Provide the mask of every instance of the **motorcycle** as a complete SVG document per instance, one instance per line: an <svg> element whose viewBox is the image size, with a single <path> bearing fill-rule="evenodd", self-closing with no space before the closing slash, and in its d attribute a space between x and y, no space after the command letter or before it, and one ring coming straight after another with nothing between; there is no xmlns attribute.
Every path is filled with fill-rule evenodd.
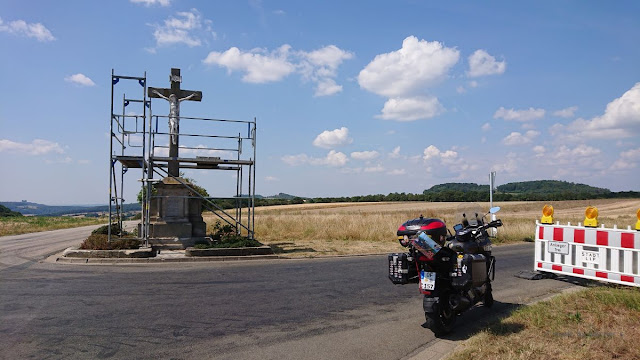
<svg viewBox="0 0 640 360"><path fill-rule="evenodd" d="M485 307L491 307L493 303L491 282L495 277L495 257L491 255L492 246L488 230L502 226L502 221L498 219L485 222L486 215L496 213L501 209L495 206L485 215L475 209L462 209L460 223L454 226L454 235L447 231L445 223L438 219L420 217L406 222L400 226L397 233L399 242L409 249L407 253L389 254L389 278L395 284L418 283L420 291L424 295L423 306L426 321L425 326L433 331L436 336L444 335L453 329L457 316L481 301Z"/></svg>

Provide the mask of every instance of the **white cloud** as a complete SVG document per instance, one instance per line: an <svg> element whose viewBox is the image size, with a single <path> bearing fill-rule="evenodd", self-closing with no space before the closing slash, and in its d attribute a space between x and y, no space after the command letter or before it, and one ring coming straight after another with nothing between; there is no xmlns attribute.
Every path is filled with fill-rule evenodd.
<svg viewBox="0 0 640 360"><path fill-rule="evenodd" d="M404 39L401 49L387 53L377 55L358 75L358 83L364 89L377 94L388 97L401 97L414 94L427 87L433 86L446 76L450 68L458 62L460 52L454 48L448 48L438 41L429 42L424 40L420 40L412 35Z"/></svg>
<svg viewBox="0 0 640 360"><path fill-rule="evenodd" d="M287 164L292 166L296 166L305 164L316 165L314 166L322 165L336 167L340 167L345 165L348 161L348 157L343 153L332 150L323 158L317 158L311 157L305 154L291 155L282 156L281 160Z"/></svg>
<svg viewBox="0 0 640 360"><path fill-rule="evenodd" d="M327 149L347 145L353 143L353 139L349 137L349 130L345 127L341 127L340 129L336 129L331 131L328 130L324 131L315 138L313 142L313 145L318 147Z"/></svg>
<svg viewBox="0 0 640 360"><path fill-rule="evenodd" d="M591 157L600 154L602 150L583 144L581 144L572 149L564 145L557 149L554 155L555 158L566 158L568 159L578 157Z"/></svg>
<svg viewBox="0 0 640 360"><path fill-rule="evenodd" d="M335 94L342 91L342 86L336 84L334 79L337 75L337 68L346 60L353 58L353 53L343 50L334 45L329 45L322 48L309 52L300 51L296 54L302 59L298 66L303 77L313 81L317 84L314 96L327 96Z"/></svg>
<svg viewBox="0 0 640 360"><path fill-rule="evenodd" d="M429 161L437 159L441 160L445 164L451 164L455 162L458 156L457 152L453 150L448 150L443 152L439 150L436 146L432 145L424 149L423 153L423 157L422 157L424 161Z"/></svg>
<svg viewBox="0 0 640 360"><path fill-rule="evenodd" d="M528 109L523 110L505 109L504 107L500 107L495 113L493 117L496 119L501 118L505 120L512 120L516 121L523 122L539 119L545 116L545 109L535 109L531 107Z"/></svg>
<svg viewBox="0 0 640 360"><path fill-rule="evenodd" d="M445 111L443 107L436 97L422 97L402 98L392 98L387 100L382 110L382 114L376 116L385 120L408 121L412 121L431 118L440 114Z"/></svg>
<svg viewBox="0 0 640 360"><path fill-rule="evenodd" d="M483 124L481 128L483 132L484 131L487 131L491 129L491 127L490 123L486 122L488 123Z"/></svg>
<svg viewBox="0 0 640 360"><path fill-rule="evenodd" d="M469 82L469 87L474 88L478 87L478 82L474 80L473 80Z"/></svg>
<svg viewBox="0 0 640 360"><path fill-rule="evenodd" d="M172 0L130 0L131 3L140 4L142 4L148 7L154 5L159 5L163 7L166 7L170 5L171 1Z"/></svg>
<svg viewBox="0 0 640 360"><path fill-rule="evenodd" d="M157 47L169 46L179 44L184 44L190 47L194 47L202 45L202 36L209 35L215 38L216 34L211 30L211 20L202 19L202 17L197 9L191 9L190 11L184 12L178 12L175 17L170 17L164 21L164 25L155 25L155 30L153 34ZM151 49L153 53L156 49Z"/></svg>
<svg viewBox="0 0 640 360"><path fill-rule="evenodd" d="M379 153L376 151L363 151L361 152L352 152L350 155L352 159L359 160L363 160L365 161L374 159L378 157Z"/></svg>
<svg viewBox="0 0 640 360"><path fill-rule="evenodd" d="M270 182L274 182L279 181L279 178L272 176L266 176L265 179L265 181Z"/></svg>
<svg viewBox="0 0 640 360"><path fill-rule="evenodd" d="M462 86L458 86L456 89L457 93L461 94L466 93L467 90Z"/></svg>
<svg viewBox="0 0 640 360"><path fill-rule="evenodd" d="M0 17L0 32L4 32L28 37L33 38L41 42L45 42L57 40L52 34L45 26L40 23L28 23L23 20L17 20L6 23Z"/></svg>
<svg viewBox="0 0 640 360"><path fill-rule="evenodd" d="M335 80L329 78L327 79L323 79L318 81L314 95L316 97L333 95L342 91L342 86L336 84Z"/></svg>
<svg viewBox="0 0 640 360"><path fill-rule="evenodd" d="M640 146L639 148L627 150L620 153L620 157L610 166L610 170L627 170L632 169L638 167L640 160Z"/></svg>
<svg viewBox="0 0 640 360"><path fill-rule="evenodd" d="M390 171L387 173L390 175L404 175L406 174L406 170L404 169L394 169Z"/></svg>
<svg viewBox="0 0 640 360"><path fill-rule="evenodd" d="M290 48L290 45L283 45L269 54L263 49L254 49L248 52L243 52L237 48L233 47L222 53L213 51L209 53L203 62L210 65L216 65L227 68L228 72L237 71L246 72L242 80L249 83L263 83L279 81L290 74L295 71L295 66L287 60Z"/></svg>
<svg viewBox="0 0 640 360"><path fill-rule="evenodd" d="M552 112L553 116L565 118L570 118L574 116L575 112L578 108L577 106L573 106L563 109Z"/></svg>
<svg viewBox="0 0 640 360"><path fill-rule="evenodd" d="M280 81L292 73L297 72L306 80L314 82L316 86L314 96L330 96L342 91L342 86L337 84L335 80L338 67L346 60L353 58L352 53L331 45L310 52L300 51L293 51L289 45L285 44L270 52L265 49L253 49L249 51L243 51L235 47L230 48L224 52L211 51L203 61L207 65L216 65L226 68L230 74L233 71L240 71L246 73L241 80L251 83L263 83Z"/></svg>
<svg viewBox="0 0 640 360"><path fill-rule="evenodd" d="M561 166L558 169L560 175L564 175L569 174L573 171L583 171L589 168L591 172L605 167L597 157L602 153L600 149L589 146L584 144L580 144L573 148L563 145L550 152L546 156L549 166ZM565 174L562 171L569 171Z"/></svg>
<svg viewBox="0 0 640 360"><path fill-rule="evenodd" d="M631 149L627 151L621 152L620 155L621 158L626 159L633 161L640 161L640 147L635 149Z"/></svg>
<svg viewBox="0 0 640 360"><path fill-rule="evenodd" d="M364 168L364 172L369 173L375 173L384 172L385 170L385 169L382 165L378 164L378 165L372 167L368 167Z"/></svg>
<svg viewBox="0 0 640 360"><path fill-rule="evenodd" d="M95 83L88 77L83 74L79 73L65 77L64 79L65 81L77 84L83 86L95 86Z"/></svg>
<svg viewBox="0 0 640 360"><path fill-rule="evenodd" d="M522 162L518 158L518 156L514 153L509 153L506 157L505 161L501 163L496 164L491 167L491 170L500 173L512 174L517 172L518 168L518 163Z"/></svg>
<svg viewBox="0 0 640 360"><path fill-rule="evenodd" d="M305 154L299 154L297 155L287 155L282 157L281 160L287 164L291 166L296 166L304 164L310 161L310 157Z"/></svg>
<svg viewBox="0 0 640 360"><path fill-rule="evenodd" d="M73 162L73 160L71 157L67 156L66 157L54 159L47 159L46 158L45 163L50 164L69 164Z"/></svg>
<svg viewBox="0 0 640 360"><path fill-rule="evenodd" d="M640 135L640 81L620 97L607 104L604 114L590 120L578 119L567 126L568 130L574 134L577 138L597 138L601 139L605 138L610 139L628 138Z"/></svg>
<svg viewBox="0 0 640 360"><path fill-rule="evenodd" d="M388 157L393 159L401 157L400 156L400 152L401 148L402 147L398 146L394 148L391 153L388 154Z"/></svg>
<svg viewBox="0 0 640 360"><path fill-rule="evenodd" d="M29 143L20 143L5 139L0 139L0 152L24 153L30 155L43 155L51 153L56 153L60 154L64 153L63 148L57 143L46 140L40 139L36 139Z"/></svg>
<svg viewBox="0 0 640 360"><path fill-rule="evenodd" d="M538 145L536 146L534 146L532 150L534 151L536 157L541 157L545 155L546 149L544 146Z"/></svg>
<svg viewBox="0 0 640 360"><path fill-rule="evenodd" d="M476 77L490 75L501 74L505 72L506 68L506 62L504 61L499 62L492 56L484 50L480 49L474 52L468 59L469 63L469 67L468 76L472 77Z"/></svg>
<svg viewBox="0 0 640 360"><path fill-rule="evenodd" d="M324 159L313 159L311 163L314 165L324 165L336 167L343 166L348 162L348 158L344 153L340 152L336 152L335 150L331 150Z"/></svg>
<svg viewBox="0 0 640 360"><path fill-rule="evenodd" d="M523 134L519 132L512 132L501 141L505 144L509 146L516 145L523 145L531 143L535 137L537 137L540 133L534 130L530 130Z"/></svg>

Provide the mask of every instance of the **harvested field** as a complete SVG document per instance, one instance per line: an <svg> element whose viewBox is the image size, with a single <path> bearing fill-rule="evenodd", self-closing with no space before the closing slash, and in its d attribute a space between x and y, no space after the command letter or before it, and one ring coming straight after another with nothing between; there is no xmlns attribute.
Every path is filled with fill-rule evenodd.
<svg viewBox="0 0 640 360"><path fill-rule="evenodd" d="M364 254L403 251L395 236L397 228L405 221L420 216L440 218L446 222L449 229L458 222L460 208L468 208L468 204L453 203L397 202L385 202L383 203L333 203L288 205L256 208L255 219L256 238L263 243L274 246L281 253L291 256L313 256L331 254ZM599 211L599 222L609 227L616 225L622 228L635 225L636 219L636 212L640 206L640 199L605 199L601 200L569 201L550 202L555 208L554 220L565 224L569 222L575 224L584 221L584 211L588 205L596 206ZM534 240L535 220L540 218L542 208L546 202L497 202L493 204L502 208L497 215L504 223L494 244ZM213 214L203 215L211 230L216 218ZM488 211L489 203L479 203L479 208Z"/></svg>

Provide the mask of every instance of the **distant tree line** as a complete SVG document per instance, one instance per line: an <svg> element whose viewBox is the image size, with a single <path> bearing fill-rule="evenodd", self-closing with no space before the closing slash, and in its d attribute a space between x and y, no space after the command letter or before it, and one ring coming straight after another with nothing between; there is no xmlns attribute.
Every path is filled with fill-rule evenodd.
<svg viewBox="0 0 640 360"><path fill-rule="evenodd" d="M447 183L434 186L420 194L406 193L396 193L343 197L326 197L306 198L296 197L286 194L285 198L273 198L257 197L255 206L264 206L309 203L371 202L415 201L436 202L488 202L490 198L488 185L480 185L472 183ZM552 180L539 180L526 182L510 183L498 186L494 193L494 201L545 201L578 200L612 198L640 198L640 192L634 191L613 192L608 189L593 187L588 185ZM231 199L213 200L219 206L226 209L235 207L236 200ZM247 207L248 199L239 199L240 206Z"/></svg>

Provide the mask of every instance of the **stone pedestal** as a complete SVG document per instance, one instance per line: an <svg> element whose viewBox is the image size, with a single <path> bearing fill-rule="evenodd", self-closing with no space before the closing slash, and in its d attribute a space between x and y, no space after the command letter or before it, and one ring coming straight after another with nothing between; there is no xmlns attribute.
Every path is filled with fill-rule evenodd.
<svg viewBox="0 0 640 360"><path fill-rule="evenodd" d="M202 200L198 198L192 198L190 191L174 178L166 178L156 185L157 193L152 199L150 206L150 217L149 240L152 246L170 248L185 248L194 245L195 241L204 239L206 235L206 224L203 220L201 213L202 205Z"/></svg>

